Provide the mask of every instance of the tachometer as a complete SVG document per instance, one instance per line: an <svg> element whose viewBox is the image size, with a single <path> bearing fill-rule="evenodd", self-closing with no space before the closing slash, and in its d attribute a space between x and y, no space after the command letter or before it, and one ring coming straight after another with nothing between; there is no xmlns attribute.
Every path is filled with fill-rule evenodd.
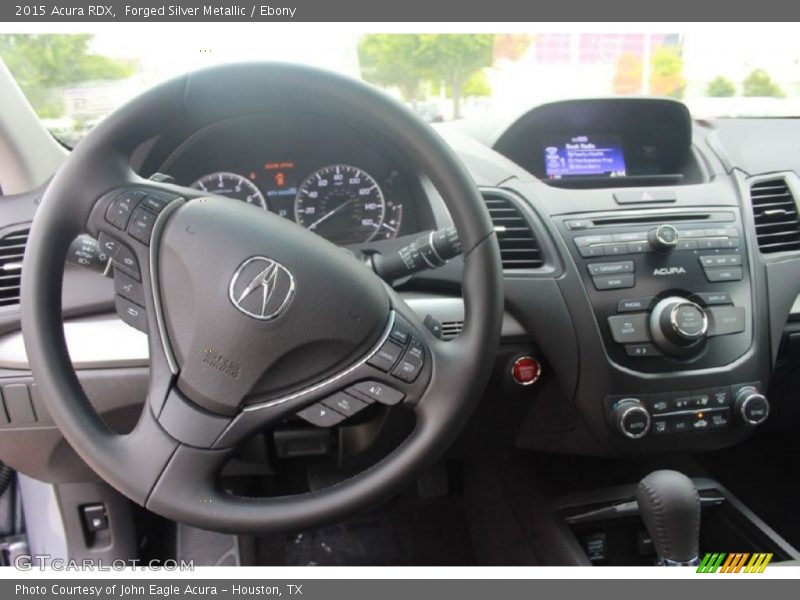
<svg viewBox="0 0 800 600"><path fill-rule="evenodd" d="M382 229L387 215L387 205L382 190L374 178L364 171L356 167L348 165L331 165L319 169L306 179L299 187L294 206L295 219L298 223L337 244L349 244L369 241L376 237Z"/></svg>
<svg viewBox="0 0 800 600"><path fill-rule="evenodd" d="M267 203L262 193L256 185L243 176L230 172L218 172L206 175L194 182L190 187L210 193L224 196L235 199L240 200L267 210Z"/></svg>

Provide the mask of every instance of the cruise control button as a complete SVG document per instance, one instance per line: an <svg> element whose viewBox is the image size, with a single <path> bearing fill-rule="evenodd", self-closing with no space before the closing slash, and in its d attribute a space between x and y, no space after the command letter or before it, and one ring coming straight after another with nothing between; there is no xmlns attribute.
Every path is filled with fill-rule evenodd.
<svg viewBox="0 0 800 600"><path fill-rule="evenodd" d="M345 419L345 416L335 411L321 403L317 403L298 412L297 416L318 427L331 427L339 423Z"/></svg>
<svg viewBox="0 0 800 600"><path fill-rule="evenodd" d="M368 364L381 370L388 372L400 357L403 352L403 347L391 341L387 340L375 354L368 360Z"/></svg>
<svg viewBox="0 0 800 600"><path fill-rule="evenodd" d="M146 309L122 296L118 295L115 298L115 304L116 310L123 322L141 331L148 332L147 324Z"/></svg>
<svg viewBox="0 0 800 600"><path fill-rule="evenodd" d="M124 297L141 306L145 306L145 297L143 284L121 271L117 270L114 274L114 282L115 292L119 295Z"/></svg>
<svg viewBox="0 0 800 600"><path fill-rule="evenodd" d="M743 332L745 329L745 311L744 307L728 306L720 306L707 309L710 321L709 326L709 336L720 336Z"/></svg>
<svg viewBox="0 0 800 600"><path fill-rule="evenodd" d="M321 402L322 404L347 417L351 416L355 414L366 407L368 404L343 392L339 392Z"/></svg>
<svg viewBox="0 0 800 600"><path fill-rule="evenodd" d="M392 375L397 378L409 383L415 381L422 369L423 364L423 360L413 355L410 348L403 357L399 364L395 368L392 372Z"/></svg>
<svg viewBox="0 0 800 600"><path fill-rule="evenodd" d="M614 340L619 343L627 343L646 342L650 341L650 336L648 324L649 318L648 314L644 313L642 314L636 314L620 316L613 316L608 318L608 323Z"/></svg>
<svg viewBox="0 0 800 600"><path fill-rule="evenodd" d="M405 394L384 383L373 381L364 381L356 384L347 390L349 393L353 393L363 398L369 402L376 401L386 405L394 405L404 400Z"/></svg>
<svg viewBox="0 0 800 600"><path fill-rule="evenodd" d="M616 289L621 289L634 287L635 283L635 274L621 274L623 275L611 276L597 276L592 278L593 283L595 288L600 291Z"/></svg>
<svg viewBox="0 0 800 600"><path fill-rule="evenodd" d="M733 267L729 268L709 268L705 269L705 274L709 282L740 281L743 277L743 271L741 267Z"/></svg>
<svg viewBox="0 0 800 600"><path fill-rule="evenodd" d="M140 192L131 191L122 193L113 200L107 209L106 220L115 227L121 230L125 230L136 206L144 195Z"/></svg>
<svg viewBox="0 0 800 600"><path fill-rule="evenodd" d="M128 229L128 233L135 239L149 246L150 237L156 218L155 214L140 207L135 210Z"/></svg>
<svg viewBox="0 0 800 600"><path fill-rule="evenodd" d="M633 261L619 261L621 262L605 263L592 263L587 265L587 269L592 276L601 275L608 275L624 273L632 273L634 270L634 265Z"/></svg>

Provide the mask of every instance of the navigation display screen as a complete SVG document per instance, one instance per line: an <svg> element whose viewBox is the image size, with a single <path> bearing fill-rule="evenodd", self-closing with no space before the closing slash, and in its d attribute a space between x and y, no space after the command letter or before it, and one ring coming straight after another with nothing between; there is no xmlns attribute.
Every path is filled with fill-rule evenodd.
<svg viewBox="0 0 800 600"><path fill-rule="evenodd" d="M626 176L626 165L620 136L608 134L599 134L595 135L578 135L554 137L548 139L544 147L545 172L549 179L559 179L564 177L587 176L597 176L620 177Z"/></svg>

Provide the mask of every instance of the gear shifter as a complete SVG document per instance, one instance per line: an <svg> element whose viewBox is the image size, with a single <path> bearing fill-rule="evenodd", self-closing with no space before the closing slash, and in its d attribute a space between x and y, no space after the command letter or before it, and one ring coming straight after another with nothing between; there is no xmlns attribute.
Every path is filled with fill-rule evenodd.
<svg viewBox="0 0 800 600"><path fill-rule="evenodd" d="M692 480L677 471L667 470L659 470L650 474L640 481L637 491L637 501L642 518L655 546L660 565L667 566L698 565L700 516L700 499Z"/></svg>

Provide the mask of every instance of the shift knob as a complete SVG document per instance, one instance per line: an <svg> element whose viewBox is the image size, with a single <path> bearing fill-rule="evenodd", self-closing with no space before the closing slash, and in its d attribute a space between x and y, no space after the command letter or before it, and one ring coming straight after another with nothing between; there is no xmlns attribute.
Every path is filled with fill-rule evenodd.
<svg viewBox="0 0 800 600"><path fill-rule="evenodd" d="M659 470L650 474L640 481L637 491L637 501L642 518L654 544L661 565L670 566L694 565L698 563L700 518L700 499L692 480L677 471L667 470Z"/></svg>

